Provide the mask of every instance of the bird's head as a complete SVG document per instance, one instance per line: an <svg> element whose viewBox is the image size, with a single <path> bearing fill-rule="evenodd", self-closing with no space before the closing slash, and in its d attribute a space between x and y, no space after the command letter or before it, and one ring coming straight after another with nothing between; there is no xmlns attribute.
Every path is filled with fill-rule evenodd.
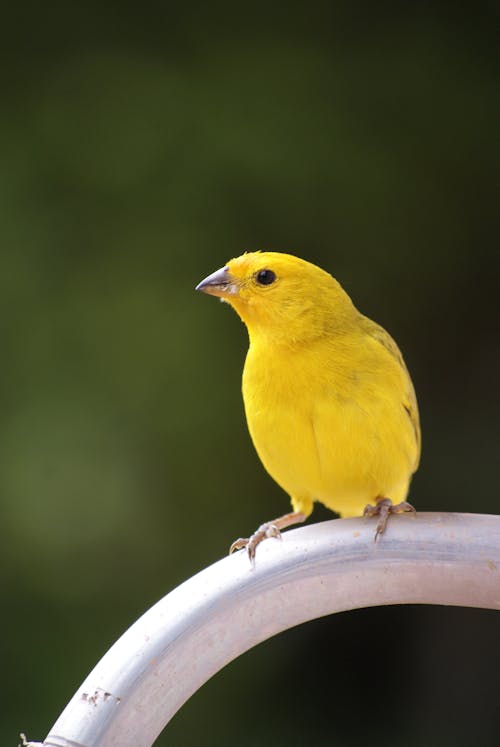
<svg viewBox="0 0 500 747"><path fill-rule="evenodd" d="M195 289L219 297L233 307L247 326L251 339L255 334L264 335L283 342L295 342L314 338L326 332L341 328L357 313L349 297L330 274L313 264L288 254L264 251L247 253L231 260L222 268L205 278Z"/></svg>

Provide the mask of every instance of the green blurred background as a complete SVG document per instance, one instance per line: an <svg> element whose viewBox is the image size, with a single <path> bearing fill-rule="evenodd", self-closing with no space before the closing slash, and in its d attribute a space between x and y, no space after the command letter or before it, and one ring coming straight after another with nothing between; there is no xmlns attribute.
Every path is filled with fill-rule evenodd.
<svg viewBox="0 0 500 747"><path fill-rule="evenodd" d="M0 206L2 337L0 451L0 571L2 604L1 742L13 746L21 729L32 739L42 739L83 678L123 630L168 590L223 555L231 540L288 509L288 499L262 470L247 433L240 393L240 377L247 343L245 330L231 309L193 292L200 279L246 249L285 249L324 266L340 280L361 310L387 327L402 346L419 395L423 429L423 462L412 488L412 500L420 510L498 512L498 379L500 370L497 340L499 111L496 2L457 5L384 3L232 4L28 3L5 7L1 33ZM500 738L498 699L500 632L497 612L409 607L356 611L313 622L268 641L221 672L181 710L157 744L276 745L498 745ZM333 517L318 508L313 521Z"/></svg>

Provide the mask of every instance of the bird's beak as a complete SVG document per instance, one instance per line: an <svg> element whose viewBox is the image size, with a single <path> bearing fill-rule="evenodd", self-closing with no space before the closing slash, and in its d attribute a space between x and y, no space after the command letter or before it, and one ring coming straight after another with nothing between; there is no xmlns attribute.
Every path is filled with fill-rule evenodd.
<svg viewBox="0 0 500 747"><path fill-rule="evenodd" d="M239 284L237 279L229 271L228 267L223 267L208 276L196 286L195 290L223 298L237 294Z"/></svg>

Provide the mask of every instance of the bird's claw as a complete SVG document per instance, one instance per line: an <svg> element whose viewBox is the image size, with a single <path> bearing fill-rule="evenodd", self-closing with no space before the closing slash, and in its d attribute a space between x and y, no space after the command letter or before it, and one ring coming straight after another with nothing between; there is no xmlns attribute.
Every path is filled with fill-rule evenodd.
<svg viewBox="0 0 500 747"><path fill-rule="evenodd" d="M234 541L230 547L229 554L232 554L234 551L246 548L249 559L253 566L257 546L265 539L272 537L282 540L280 529L272 522L266 522L259 527L249 538L240 538Z"/></svg>
<svg viewBox="0 0 500 747"><path fill-rule="evenodd" d="M239 550L244 548L248 545L249 541L249 538L239 538L232 543L229 550L229 554L231 555L234 551Z"/></svg>
<svg viewBox="0 0 500 747"><path fill-rule="evenodd" d="M398 504L394 505L390 499L385 498L377 501L375 505L368 504L363 511L363 517L367 517L378 516L379 518L374 537L374 542L376 542L379 536L384 533L389 517L391 513L396 513L411 512L415 515L417 510L409 503L405 501Z"/></svg>

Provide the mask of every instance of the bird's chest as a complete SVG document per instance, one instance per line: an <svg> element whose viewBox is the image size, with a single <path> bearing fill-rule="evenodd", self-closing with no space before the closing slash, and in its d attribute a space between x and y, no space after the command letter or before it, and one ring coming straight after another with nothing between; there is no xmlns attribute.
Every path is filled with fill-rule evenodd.
<svg viewBox="0 0 500 747"><path fill-rule="evenodd" d="M317 485L319 478L318 452L314 430L314 412L317 396L318 383L311 375L307 361L294 354L270 355L250 349L243 372L243 394L248 425L255 447L266 468L281 485L291 493L305 492L307 488Z"/></svg>
<svg viewBox="0 0 500 747"><path fill-rule="evenodd" d="M292 429L300 427L303 433L310 428L318 410L325 401L334 401L346 391L346 375L341 366L335 365L321 349L312 348L295 350L286 348L271 349L267 346L252 345L248 352L243 373L243 394L247 418L251 431L257 429L272 438L283 432L289 441ZM351 394L353 372L348 370L348 388Z"/></svg>
<svg viewBox="0 0 500 747"><path fill-rule="evenodd" d="M268 431L287 430L291 422L296 424L298 420L309 417L312 405L310 373L306 370L299 359L291 354L270 355L258 350L254 351L251 347L248 353L243 373L242 389L248 423L251 431L258 430L265 435Z"/></svg>

